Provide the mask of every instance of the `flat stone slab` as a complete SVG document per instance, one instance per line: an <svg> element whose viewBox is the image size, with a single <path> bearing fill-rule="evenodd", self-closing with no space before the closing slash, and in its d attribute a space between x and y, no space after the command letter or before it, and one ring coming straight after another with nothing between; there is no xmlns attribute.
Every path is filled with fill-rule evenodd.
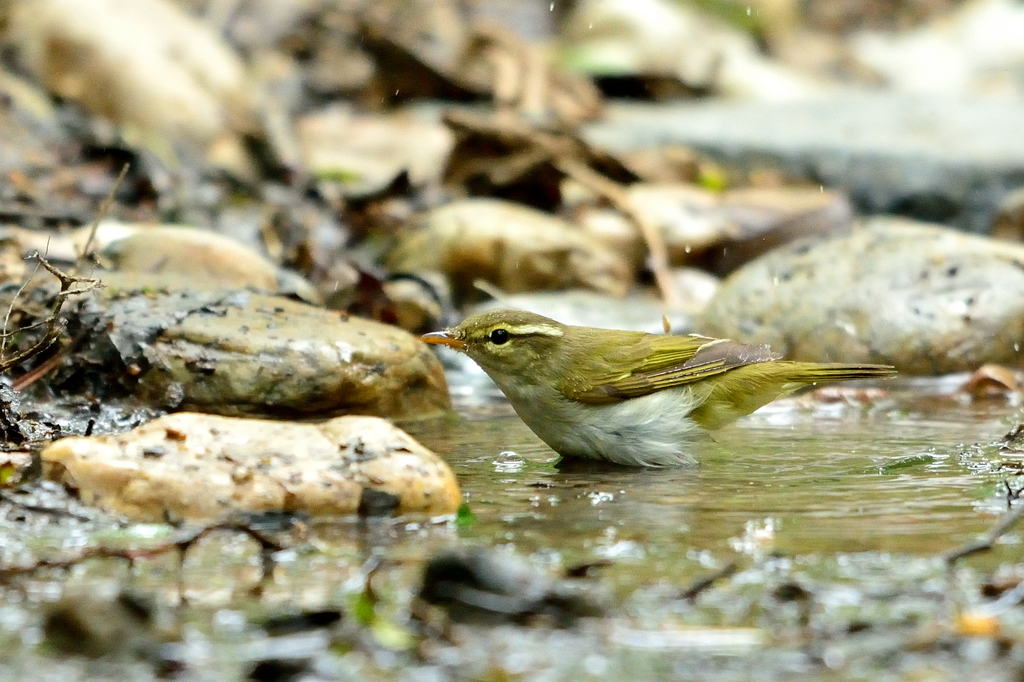
<svg viewBox="0 0 1024 682"><path fill-rule="evenodd" d="M604 119L585 128L584 137L590 143L619 152L669 144L689 145L725 162L751 168L777 168L791 175L848 191L859 209L868 212L888 212L951 224L973 231L988 232L997 203L1013 189L1024 185L1024 135L1020 134L1024 113L1024 101L976 98L958 99L875 93L832 94L828 99L787 102L734 103L717 101L671 104L611 104Z"/></svg>

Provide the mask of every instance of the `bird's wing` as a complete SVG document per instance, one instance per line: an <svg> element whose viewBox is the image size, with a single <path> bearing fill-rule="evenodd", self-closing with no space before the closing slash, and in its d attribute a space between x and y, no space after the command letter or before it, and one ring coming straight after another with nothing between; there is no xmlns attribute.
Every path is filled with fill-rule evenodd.
<svg viewBox="0 0 1024 682"><path fill-rule="evenodd" d="M628 372L610 373L598 377L588 385L576 387L567 393L567 397L589 404L606 404L646 395L662 390L686 384L742 366L779 359L767 345L748 345L725 339L713 339L697 336L652 336L647 343L638 346L634 352L638 355L631 364L638 368Z"/></svg>

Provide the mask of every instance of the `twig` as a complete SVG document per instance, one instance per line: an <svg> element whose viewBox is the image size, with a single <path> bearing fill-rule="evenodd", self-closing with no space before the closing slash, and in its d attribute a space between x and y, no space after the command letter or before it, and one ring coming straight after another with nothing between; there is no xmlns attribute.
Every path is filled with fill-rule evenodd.
<svg viewBox="0 0 1024 682"><path fill-rule="evenodd" d="M668 252L657 226L652 224L641 211L635 209L629 194L622 185L591 169L588 165L574 160L560 158L555 160L555 166L564 174L607 199L616 209L634 223L647 246L650 257L650 265L662 298L669 307L677 307L679 303L677 295L670 278L668 263Z"/></svg>
<svg viewBox="0 0 1024 682"><path fill-rule="evenodd" d="M60 320L59 316L64 303L68 297L85 293L101 285L97 280L71 276L66 274L51 264L36 251L31 257L37 258L39 264L60 281L61 289L57 294L49 316L44 322L46 329L44 336L36 343L28 349L17 354L11 358L0 360L0 374L44 351L58 339L65 327L65 322ZM84 284L82 288L71 288L76 284Z"/></svg>
<svg viewBox="0 0 1024 682"><path fill-rule="evenodd" d="M660 230L633 206L632 199L624 186L608 175L594 169L594 164L603 158L578 139L562 134L546 132L507 117L494 117L490 119L462 112L447 112L443 121L458 134L491 136L501 145L511 150L506 155L518 160L517 167L522 170L531 169L543 163L549 163L560 173L571 178L604 198L634 223L647 247L650 258L650 265L663 300L670 306L677 306L678 299L669 275L667 251Z"/></svg>
<svg viewBox="0 0 1024 682"><path fill-rule="evenodd" d="M62 559L43 559L27 565L11 566L0 568L0 581L20 575L30 574L40 570L49 568L66 569L91 559L102 558L122 559L130 562L153 557L173 551L185 552L201 539L215 531L226 530L242 533L255 540L260 546L263 553L283 550L284 546L272 540L259 531L243 524L229 522L206 526L190 532L184 536L153 547L133 549L129 548L94 547L84 549L75 556Z"/></svg>
<svg viewBox="0 0 1024 682"><path fill-rule="evenodd" d="M66 357L68 352L68 348L63 348L43 362L11 383L11 389L17 393L21 392L53 370L63 362Z"/></svg>
<svg viewBox="0 0 1024 682"><path fill-rule="evenodd" d="M100 222L105 218L126 175L131 164L125 163L110 190L101 205L92 223L87 240L80 254L72 271L77 275L80 271L82 266L91 254L92 247Z"/></svg>
<svg viewBox="0 0 1024 682"><path fill-rule="evenodd" d="M960 559L978 552L990 550L1000 538L1012 529L1014 525L1024 517L1024 503L1005 514L985 536L979 540L965 544L956 549L945 552L941 556L950 566Z"/></svg>
<svg viewBox="0 0 1024 682"><path fill-rule="evenodd" d="M65 510L26 503L16 499L4 491L0 491L0 501L17 508L22 509L28 512L43 514L58 518L70 518L79 521L88 522L90 518Z"/></svg>
<svg viewBox="0 0 1024 682"><path fill-rule="evenodd" d="M473 287L485 294L498 301L504 301L507 297L507 293L491 283L481 278L476 278L473 282Z"/></svg>
<svg viewBox="0 0 1024 682"><path fill-rule="evenodd" d="M35 268L16 293L6 313L0 337L0 374L44 351L57 341L66 324L58 318L65 301L68 297L85 293L101 285L97 280L68 275L52 265L37 251L28 258L35 258L37 262ZM41 265L61 282L61 287L55 299L49 316L43 321L9 332L8 325L16 302L31 282ZM126 162L100 207L94 219L85 245L77 260L72 272L77 274L90 254L99 225L108 212L131 165ZM46 331L41 339L27 350L20 352L10 359L6 358L7 340L11 337L40 326L44 326ZM82 288L72 288L76 284L83 284Z"/></svg>
<svg viewBox="0 0 1024 682"><path fill-rule="evenodd" d="M708 576L701 578L694 583L681 594L681 598L687 600L692 600L701 593L709 588L716 582L720 580L731 576L736 572L738 567L736 561L731 561L718 571Z"/></svg>
<svg viewBox="0 0 1024 682"><path fill-rule="evenodd" d="M5 317L2 332L2 340L0 340L0 362L2 362L6 352L7 339L11 336L18 334L21 330L9 333L7 331L10 317L14 309L14 305L37 273L40 266L39 260L32 272L15 294L7 311ZM38 325L31 325L33 327Z"/></svg>

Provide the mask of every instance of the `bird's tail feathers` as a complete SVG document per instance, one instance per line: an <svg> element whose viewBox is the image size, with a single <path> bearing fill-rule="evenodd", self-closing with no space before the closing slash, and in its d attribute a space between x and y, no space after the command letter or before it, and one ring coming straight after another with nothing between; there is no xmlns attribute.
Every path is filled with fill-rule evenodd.
<svg viewBox="0 0 1024 682"><path fill-rule="evenodd" d="M863 379L884 379L896 377L896 371L894 367L885 365L838 363L821 363L782 361L775 363L780 374L789 382L805 384L822 383Z"/></svg>

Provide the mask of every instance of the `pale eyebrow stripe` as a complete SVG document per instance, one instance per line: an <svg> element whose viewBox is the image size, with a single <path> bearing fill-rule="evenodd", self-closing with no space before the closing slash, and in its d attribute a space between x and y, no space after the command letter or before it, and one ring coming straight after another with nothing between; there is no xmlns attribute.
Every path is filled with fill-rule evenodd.
<svg viewBox="0 0 1024 682"><path fill-rule="evenodd" d="M501 327L507 329L510 334L523 336L528 335L537 335L553 337L559 337L563 336L563 332L557 328L546 325L509 325Z"/></svg>

